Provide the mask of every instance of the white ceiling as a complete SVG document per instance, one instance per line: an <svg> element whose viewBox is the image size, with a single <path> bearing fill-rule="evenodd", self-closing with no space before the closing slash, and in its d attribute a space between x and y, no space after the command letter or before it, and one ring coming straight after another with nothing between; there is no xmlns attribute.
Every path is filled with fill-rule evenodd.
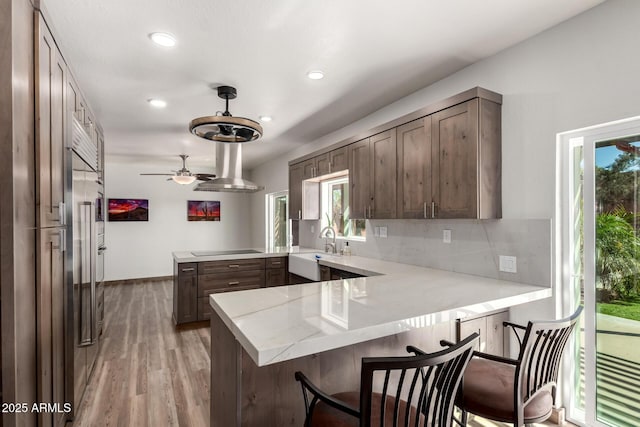
<svg viewBox="0 0 640 427"><path fill-rule="evenodd" d="M144 164L180 166L179 153L189 154L193 172L213 168L214 146L188 133L189 120L224 110L224 103L211 88L222 84L236 86L239 98L230 102L231 114L257 120L259 115L272 115L273 122L263 123L264 138L243 146L245 168L250 168L366 116L380 108L477 61L494 54L598 4L604 0L398 0L322 0L317 2L294 0L252 0L236 1L206 0L43 0L64 54L105 131L107 155ZM157 31L171 32L179 41L174 48L161 48L150 41L147 34ZM150 98L162 98L169 104L164 110L152 109L146 101ZM306 78L307 70L322 69L326 78L315 81Z"/></svg>

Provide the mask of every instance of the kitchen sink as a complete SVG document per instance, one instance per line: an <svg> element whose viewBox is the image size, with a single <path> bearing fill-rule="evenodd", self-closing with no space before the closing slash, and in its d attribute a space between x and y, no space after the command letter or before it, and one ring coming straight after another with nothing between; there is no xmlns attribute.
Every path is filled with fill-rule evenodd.
<svg viewBox="0 0 640 427"><path fill-rule="evenodd" d="M225 255L248 254L255 254L264 253L261 251L250 249L237 249L239 250L234 250L212 251L195 251L190 253L195 256L210 256Z"/></svg>
<svg viewBox="0 0 640 427"><path fill-rule="evenodd" d="M320 270L317 257L324 258L333 258L339 256L326 253L318 252L312 252L310 253L293 253L289 254L289 272L314 281L320 281Z"/></svg>

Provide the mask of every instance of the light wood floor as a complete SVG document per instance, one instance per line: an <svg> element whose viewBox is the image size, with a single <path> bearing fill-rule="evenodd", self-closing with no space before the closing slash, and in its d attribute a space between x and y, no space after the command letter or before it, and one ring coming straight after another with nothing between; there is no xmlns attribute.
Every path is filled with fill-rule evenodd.
<svg viewBox="0 0 640 427"><path fill-rule="evenodd" d="M171 320L172 304L172 282L165 280L122 285L105 286L105 323L101 349L93 374L73 427L117 426L209 426L210 332L207 323L192 327L176 329Z"/></svg>
<svg viewBox="0 0 640 427"><path fill-rule="evenodd" d="M78 427L121 426L151 427L178 426L209 426L210 346L210 330L207 323L191 327L176 328L171 321L172 301L172 282L166 280L141 283L105 286L105 324L101 350L89 385L73 426ZM477 417L469 421L469 427L487 427L502 426Z"/></svg>

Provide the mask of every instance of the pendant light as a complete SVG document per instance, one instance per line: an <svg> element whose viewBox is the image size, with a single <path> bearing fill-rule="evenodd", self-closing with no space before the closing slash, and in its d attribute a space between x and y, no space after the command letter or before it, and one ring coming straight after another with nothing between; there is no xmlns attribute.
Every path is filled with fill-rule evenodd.
<svg viewBox="0 0 640 427"><path fill-rule="evenodd" d="M262 136L263 130L260 124L253 120L241 117L233 117L229 111L229 99L234 99L238 96L235 88L230 86L220 86L217 88L218 96L226 101L226 107L224 113L219 115L200 117L191 121L189 125L189 129L191 133L202 138L213 141L231 143L242 143L256 140Z"/></svg>

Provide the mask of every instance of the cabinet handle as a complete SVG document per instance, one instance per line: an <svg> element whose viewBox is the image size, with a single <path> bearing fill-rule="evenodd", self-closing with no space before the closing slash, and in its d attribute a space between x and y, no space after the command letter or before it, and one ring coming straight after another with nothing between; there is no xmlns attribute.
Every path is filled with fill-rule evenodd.
<svg viewBox="0 0 640 427"><path fill-rule="evenodd" d="M65 202L62 201L58 203L59 217L60 226L61 225L66 225L66 215Z"/></svg>
<svg viewBox="0 0 640 427"><path fill-rule="evenodd" d="M300 221L301 217L301 210L299 210L298 214L298 218Z"/></svg>
<svg viewBox="0 0 640 427"><path fill-rule="evenodd" d="M433 200L431 203L431 218L435 218L435 203Z"/></svg>
<svg viewBox="0 0 640 427"><path fill-rule="evenodd" d="M424 218L427 218L427 204L426 200L423 204L423 214Z"/></svg>
<svg viewBox="0 0 640 427"><path fill-rule="evenodd" d="M329 173L331 173L332 169L332 162L329 162L328 167L329 165Z"/></svg>
<svg viewBox="0 0 640 427"><path fill-rule="evenodd" d="M272 262L272 265L280 265L281 262L279 261L274 261L276 262Z"/></svg>
<svg viewBox="0 0 640 427"><path fill-rule="evenodd" d="M181 269L182 272L186 272L195 271L195 268L185 268Z"/></svg>
<svg viewBox="0 0 640 427"><path fill-rule="evenodd" d="M237 264L231 264L227 266L230 268L239 268L239 265Z"/></svg>
<svg viewBox="0 0 640 427"><path fill-rule="evenodd" d="M241 282L237 281L232 281L227 284L231 286L236 285L237 285Z"/></svg>

